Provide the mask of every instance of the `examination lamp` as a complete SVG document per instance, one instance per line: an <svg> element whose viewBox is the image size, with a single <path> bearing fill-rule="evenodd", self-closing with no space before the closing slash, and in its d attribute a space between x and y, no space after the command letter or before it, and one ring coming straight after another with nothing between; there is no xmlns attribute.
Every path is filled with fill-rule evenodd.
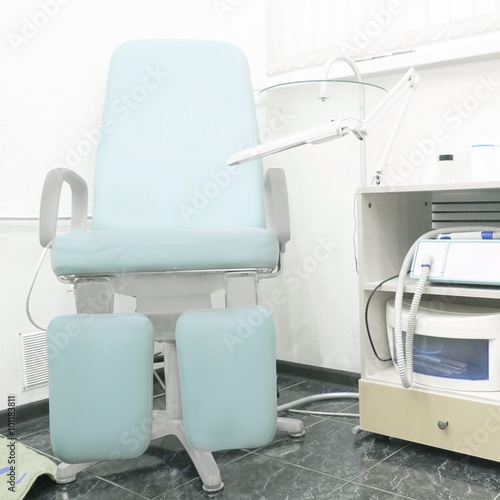
<svg viewBox="0 0 500 500"><path fill-rule="evenodd" d="M418 82L418 76L413 68L410 68L404 76L365 119L345 118L331 121L322 125L315 127L272 141L243 150L231 156L228 160L228 165L236 165L306 144L319 144L340 138L349 134L354 134L361 142L370 133L373 128L401 96L407 93L399 114L395 122L390 136L376 171L382 170L411 97ZM365 181L366 173L362 172L361 182Z"/></svg>

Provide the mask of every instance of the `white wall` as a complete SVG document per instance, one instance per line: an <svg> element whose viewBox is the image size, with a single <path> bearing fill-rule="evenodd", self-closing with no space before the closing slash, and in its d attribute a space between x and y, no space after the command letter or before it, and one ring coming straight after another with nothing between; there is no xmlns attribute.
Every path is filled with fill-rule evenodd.
<svg viewBox="0 0 500 500"><path fill-rule="evenodd" d="M278 352L279 359L312 365L355 372L359 371L359 339L356 266L353 240L354 218L353 212L355 191L360 180L359 145L356 139L346 138L341 141L314 146L307 146L287 151L266 159L265 165L285 168L287 174L292 230L292 237L285 254L284 270L277 279L262 283L264 303L275 313L279 333ZM293 93L285 108L269 106L263 111L262 123L269 136L279 137L323 123L340 113L345 116L357 116L357 99L350 105L328 105L326 111L308 111L308 104L317 109L314 85L310 97L301 92ZM283 289L283 295L272 293L277 289Z"/></svg>
<svg viewBox="0 0 500 500"><path fill-rule="evenodd" d="M249 58L256 89L265 85L266 36L264 0L190 0L179 2L124 0L97 1L28 0L9 4L0 18L0 30L8 35L0 40L0 56L5 70L0 73L2 119L0 123L2 179L0 190L0 239L1 290L0 409L5 408L8 394L16 393L19 405L47 397L47 388L23 392L20 384L18 332L30 328L24 309L25 294L41 250L37 242L36 221L17 218L36 216L44 173L65 160L90 130L98 127L108 63L112 50L124 40L143 37L182 37L225 39L241 47ZM354 372L360 372L357 279L354 242L354 194L359 181L359 143L352 137L339 141L287 151L266 159L266 165L286 168L290 194L292 239L286 251L285 269L279 278L261 282L261 301L273 310L278 329L278 358L289 361ZM492 123L499 111L500 66L496 60L422 70L422 80L391 155L391 169L403 182L419 182L422 170L435 164L435 152L464 152L475 136L488 136L498 143L500 131ZM258 104L264 141L276 138L338 116L357 115L357 101L341 93L339 108L309 111L307 96L297 95L285 109ZM53 277L46 261L33 296L32 314L44 325L55 315L73 312L71 293ZM368 139L369 171L373 169L387 136L383 122L378 132ZM93 150L75 162L74 169L91 181ZM404 71L369 80L391 88ZM29 32L29 23L43 24L47 4L53 9L45 24ZM446 139L438 144L433 139L436 129L444 129ZM311 70L308 78L320 77L323 69ZM29 34L24 44L17 37Z"/></svg>

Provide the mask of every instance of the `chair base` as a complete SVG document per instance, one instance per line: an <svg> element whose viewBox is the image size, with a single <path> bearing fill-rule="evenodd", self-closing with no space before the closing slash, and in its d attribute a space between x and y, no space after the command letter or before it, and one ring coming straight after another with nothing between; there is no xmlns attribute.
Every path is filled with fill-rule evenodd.
<svg viewBox="0 0 500 500"><path fill-rule="evenodd" d="M153 413L153 426L151 440L153 440L170 435L175 435L181 443L190 457L199 475L203 485L203 490L211 493L223 490L224 484L221 479L220 471L211 452L201 452L196 450L190 446L187 440L183 422L180 420L170 420L166 411L155 410ZM301 437L305 434L304 425L302 420L278 417L277 420L277 429L288 432L289 436L294 438Z"/></svg>
<svg viewBox="0 0 500 500"><path fill-rule="evenodd" d="M56 483L61 484L65 484L70 483L76 480L76 475L80 472L99 462L93 462L77 464L68 464L63 462L58 465L56 473Z"/></svg>
<svg viewBox="0 0 500 500"><path fill-rule="evenodd" d="M187 441L183 424L181 420L170 420L167 415L166 411L155 410L153 413L153 423L151 440L157 439L170 435L174 435L178 438L190 457L200 477L204 491L210 493L214 493L223 489L224 485L222 481L219 469L213 457L212 453L206 452L200 452L192 448ZM94 465L99 462L88 462L90 463L74 464L60 463L57 468L56 481L59 484L66 484L74 481L78 473ZM277 429L288 432L289 436L293 438L302 437L305 433L303 422L297 419L283 418L279 417L277 421Z"/></svg>
<svg viewBox="0 0 500 500"><path fill-rule="evenodd" d="M219 469L211 453L205 452L200 452L192 448L187 441L185 432L183 422L179 420L170 420L167 415L167 411L161 411L155 410L153 413L153 423L152 427L151 440L159 439L166 436L173 435L177 437L190 457L201 479L203 490L210 493L218 492L223 489L224 485L222 481ZM89 463L74 464L60 463L57 468L56 481L59 484L66 484L75 481L78 473L94 465L99 462L87 462Z"/></svg>
<svg viewBox="0 0 500 500"><path fill-rule="evenodd" d="M156 410L153 413L153 424L151 438L153 440L166 436L173 435L177 437L190 457L199 475L203 485L203 490L207 492L216 492L221 490L224 485L221 479L220 471L211 452L201 452L196 450L189 445L182 420L171 420L168 416L166 411Z"/></svg>

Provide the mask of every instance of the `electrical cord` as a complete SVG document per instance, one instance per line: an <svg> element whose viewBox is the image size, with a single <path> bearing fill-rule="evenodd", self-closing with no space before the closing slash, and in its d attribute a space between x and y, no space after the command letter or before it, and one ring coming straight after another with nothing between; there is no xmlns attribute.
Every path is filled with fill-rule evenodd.
<svg viewBox="0 0 500 500"><path fill-rule="evenodd" d="M353 218L354 224L352 240L353 243L354 255L355 270L358 275L359 273L358 267L357 248L357 214L356 210L357 204L357 194L354 195L353 208Z"/></svg>
<svg viewBox="0 0 500 500"><path fill-rule="evenodd" d="M365 325L368 337L369 342L372 350L377 359L383 362L391 361L393 358L381 358L376 349L372 338L371 333L369 326L368 316L370 303L375 293L379 289L387 282L394 279L398 278L399 275L397 274L386 279L382 281L373 289L368 298L365 308Z"/></svg>
<svg viewBox="0 0 500 500"><path fill-rule="evenodd" d="M28 318L31 323L39 330L46 331L48 327L43 327L38 324L33 318L30 311L30 301L32 292L42 264L48 251L52 245L51 241L44 249L36 267L30 286L28 292L25 304L25 310Z"/></svg>

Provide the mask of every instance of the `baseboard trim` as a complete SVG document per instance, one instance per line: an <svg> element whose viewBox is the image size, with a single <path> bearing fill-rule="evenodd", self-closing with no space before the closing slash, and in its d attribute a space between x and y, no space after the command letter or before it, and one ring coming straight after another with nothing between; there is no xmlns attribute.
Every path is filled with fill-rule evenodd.
<svg viewBox="0 0 500 500"><path fill-rule="evenodd" d="M41 415L47 415L49 411L49 402L48 398L22 405L16 407L16 411L15 416L16 423L22 423L30 420ZM0 412L0 428L3 428L6 424L8 420L8 410L6 409L1 411Z"/></svg>
<svg viewBox="0 0 500 500"><path fill-rule="evenodd" d="M278 373L301 376L318 380L341 384L357 388L360 377L359 373L345 371L302 364L293 362L278 360L277 363L277 369Z"/></svg>

